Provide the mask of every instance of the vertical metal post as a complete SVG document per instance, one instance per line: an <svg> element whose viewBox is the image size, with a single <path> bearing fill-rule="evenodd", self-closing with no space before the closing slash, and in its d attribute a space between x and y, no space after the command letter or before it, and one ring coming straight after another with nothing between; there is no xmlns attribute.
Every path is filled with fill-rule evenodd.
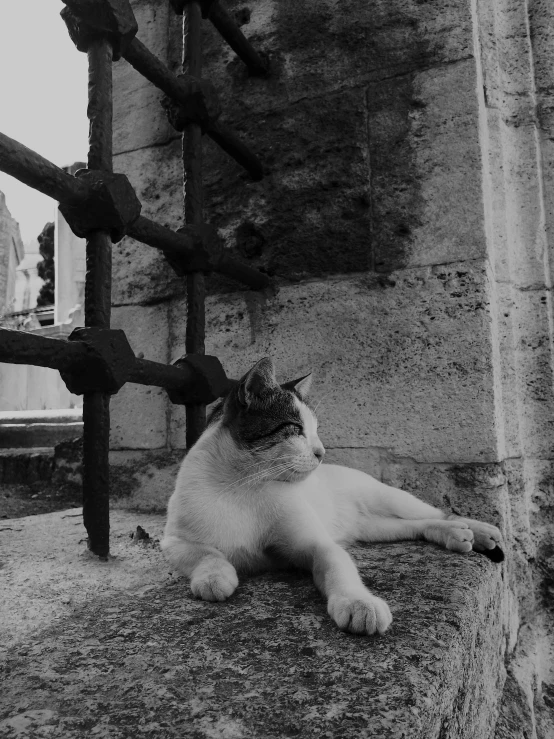
<svg viewBox="0 0 554 739"><path fill-rule="evenodd" d="M109 395L100 391L84 394L83 417L84 424L83 441L83 517L88 536L89 550L102 557L109 555L109 438L110 434ZM88 168L112 172L112 47L108 41L99 39L92 42L88 51L89 78L88 87L89 94L87 114L89 119L89 143ZM112 268L111 239L107 232L99 230L91 233L86 242L85 321L87 327L109 328L111 309L111 274Z"/></svg>
<svg viewBox="0 0 554 739"><path fill-rule="evenodd" d="M182 146L184 173L184 200L186 224L199 225L203 223L202 208L203 204L202 191L202 131L197 123L188 123L183 132ZM187 275L187 308L186 353L205 354L205 279L202 272ZM191 1L185 6L183 20L183 72L201 78L201 26L202 20L200 7L197 2ZM186 444L189 449L196 441L206 426L206 405L186 405Z"/></svg>

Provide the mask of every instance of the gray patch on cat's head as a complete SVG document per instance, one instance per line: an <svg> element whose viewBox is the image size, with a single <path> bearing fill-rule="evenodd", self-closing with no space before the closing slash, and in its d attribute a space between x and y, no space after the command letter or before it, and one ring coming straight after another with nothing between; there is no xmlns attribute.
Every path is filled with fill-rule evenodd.
<svg viewBox="0 0 554 739"><path fill-rule="evenodd" d="M211 423L221 417L223 426L228 428L235 442L240 446L250 450L268 448L302 432L303 424L297 399L303 400L301 393L308 388L310 374L297 380L279 385L276 380L272 360L266 357L258 361L231 390L223 404L213 412L210 418Z"/></svg>

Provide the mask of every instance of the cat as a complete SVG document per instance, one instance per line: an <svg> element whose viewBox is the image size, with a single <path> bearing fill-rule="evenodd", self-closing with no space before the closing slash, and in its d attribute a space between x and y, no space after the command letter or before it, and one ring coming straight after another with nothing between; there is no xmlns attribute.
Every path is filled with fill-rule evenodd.
<svg viewBox="0 0 554 739"><path fill-rule="evenodd" d="M174 570L190 578L192 594L207 601L223 601L230 597L238 586L237 572L252 573L272 568L283 561L312 571L316 586L326 598L328 613L340 629L359 634L384 633L393 621L388 604L365 588L354 564L341 544L424 539L456 552L483 551L496 561L503 559L500 530L486 523L449 515L406 492L387 485L356 469L323 463L325 451L318 435L316 416L306 402L313 375L279 385L270 358L259 360L232 389L211 415L207 428L185 457L178 475L175 490L169 501L167 521L161 546Z"/></svg>

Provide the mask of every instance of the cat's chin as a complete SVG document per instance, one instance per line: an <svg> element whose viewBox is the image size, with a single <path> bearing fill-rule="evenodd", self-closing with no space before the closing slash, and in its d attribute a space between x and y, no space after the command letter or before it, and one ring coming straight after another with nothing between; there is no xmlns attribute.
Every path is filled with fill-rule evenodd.
<svg viewBox="0 0 554 739"><path fill-rule="evenodd" d="M285 482L291 482L289 483L298 482L304 480L310 475L312 474L315 468L308 470L289 470L281 476L275 478L276 481Z"/></svg>

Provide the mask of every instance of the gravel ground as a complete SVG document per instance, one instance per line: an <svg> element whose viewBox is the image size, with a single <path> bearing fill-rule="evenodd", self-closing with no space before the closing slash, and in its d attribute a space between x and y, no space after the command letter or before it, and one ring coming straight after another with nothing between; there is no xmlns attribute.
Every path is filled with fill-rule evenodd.
<svg viewBox="0 0 554 739"><path fill-rule="evenodd" d="M30 485L2 484L0 488L0 519L10 519L70 509L81 505L81 493L78 487L71 485L64 486L54 485L43 482L38 482Z"/></svg>

